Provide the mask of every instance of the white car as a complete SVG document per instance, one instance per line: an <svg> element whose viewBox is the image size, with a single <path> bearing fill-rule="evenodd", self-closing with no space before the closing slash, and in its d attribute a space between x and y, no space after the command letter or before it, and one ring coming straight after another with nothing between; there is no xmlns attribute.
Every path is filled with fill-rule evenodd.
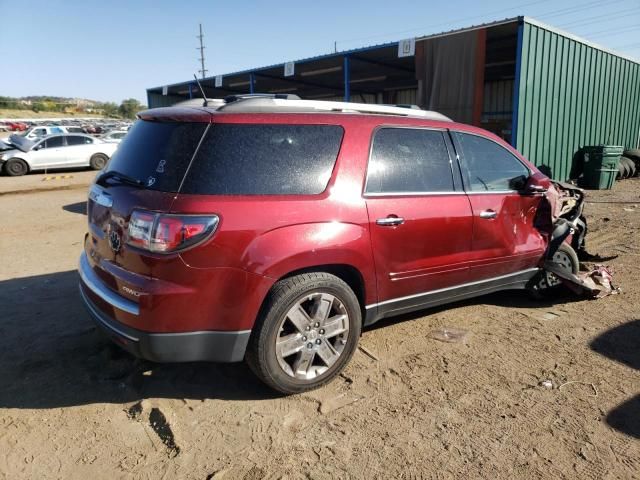
<svg viewBox="0 0 640 480"><path fill-rule="evenodd" d="M100 139L108 143L120 143L125 136L129 132L122 130L112 130L100 136Z"/></svg>
<svg viewBox="0 0 640 480"><path fill-rule="evenodd" d="M15 148L15 142L19 142L23 139L34 141L47 136L55 134L78 133L84 133L81 127L50 125L52 126L33 126L22 132L13 134L7 139L0 139L0 151L4 151L10 149Z"/></svg>
<svg viewBox="0 0 640 480"><path fill-rule="evenodd" d="M52 135L34 142L24 139L14 142L15 149L2 152L0 156L0 165L5 173L10 176L20 176L29 172L53 168L88 167L98 170L103 168L118 146L114 143L107 143L85 134L65 134L63 135Z"/></svg>

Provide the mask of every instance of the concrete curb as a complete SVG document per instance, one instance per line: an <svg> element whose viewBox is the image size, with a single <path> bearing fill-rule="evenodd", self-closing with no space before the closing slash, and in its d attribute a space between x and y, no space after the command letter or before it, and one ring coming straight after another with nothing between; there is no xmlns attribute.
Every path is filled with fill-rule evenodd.
<svg viewBox="0 0 640 480"><path fill-rule="evenodd" d="M27 188L14 190L4 191L0 191L0 196L23 194L28 194L33 193L54 191L69 190L74 190L78 189L89 188L90 182L88 183L84 183L65 185L54 185L50 184L39 187L33 188Z"/></svg>

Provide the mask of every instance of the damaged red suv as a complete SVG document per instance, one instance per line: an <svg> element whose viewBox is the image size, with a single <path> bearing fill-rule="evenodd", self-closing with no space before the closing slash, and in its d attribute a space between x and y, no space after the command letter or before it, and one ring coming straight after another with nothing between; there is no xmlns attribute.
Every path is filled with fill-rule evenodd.
<svg viewBox="0 0 640 480"><path fill-rule="evenodd" d="M245 360L260 379L280 392L295 393L318 387L338 375L354 353L362 328L386 317L506 289L546 288L559 280L542 268L549 260L575 274L578 268L577 249L581 246L586 228L581 217L581 191L555 185L500 138L480 129L453 122L438 113L395 107L248 96L231 98L221 106L145 110L89 190L88 231L79 265L81 294L93 319L116 343L133 354L157 362L217 361L230 363Z"/></svg>

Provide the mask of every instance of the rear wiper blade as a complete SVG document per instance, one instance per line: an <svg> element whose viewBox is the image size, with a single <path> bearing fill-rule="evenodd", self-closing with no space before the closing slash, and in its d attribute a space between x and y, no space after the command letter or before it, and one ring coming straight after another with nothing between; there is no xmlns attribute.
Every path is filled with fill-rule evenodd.
<svg viewBox="0 0 640 480"><path fill-rule="evenodd" d="M123 183L141 187L145 185L142 181L135 178L119 172L112 170L110 170L101 175L97 180L96 183L101 182L105 180L113 178Z"/></svg>

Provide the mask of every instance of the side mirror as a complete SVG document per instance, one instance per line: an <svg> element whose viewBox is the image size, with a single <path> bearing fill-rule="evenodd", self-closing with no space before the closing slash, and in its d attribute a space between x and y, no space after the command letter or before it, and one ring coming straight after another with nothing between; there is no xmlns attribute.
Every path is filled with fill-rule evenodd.
<svg viewBox="0 0 640 480"><path fill-rule="evenodd" d="M522 190L524 194L530 194L528 195L545 193L549 188L551 183L548 177L547 177L541 173L537 172L528 178Z"/></svg>
<svg viewBox="0 0 640 480"><path fill-rule="evenodd" d="M524 175L523 175L512 178L509 182L509 188L512 190L519 191L523 191L526 187L528 181L528 177Z"/></svg>

